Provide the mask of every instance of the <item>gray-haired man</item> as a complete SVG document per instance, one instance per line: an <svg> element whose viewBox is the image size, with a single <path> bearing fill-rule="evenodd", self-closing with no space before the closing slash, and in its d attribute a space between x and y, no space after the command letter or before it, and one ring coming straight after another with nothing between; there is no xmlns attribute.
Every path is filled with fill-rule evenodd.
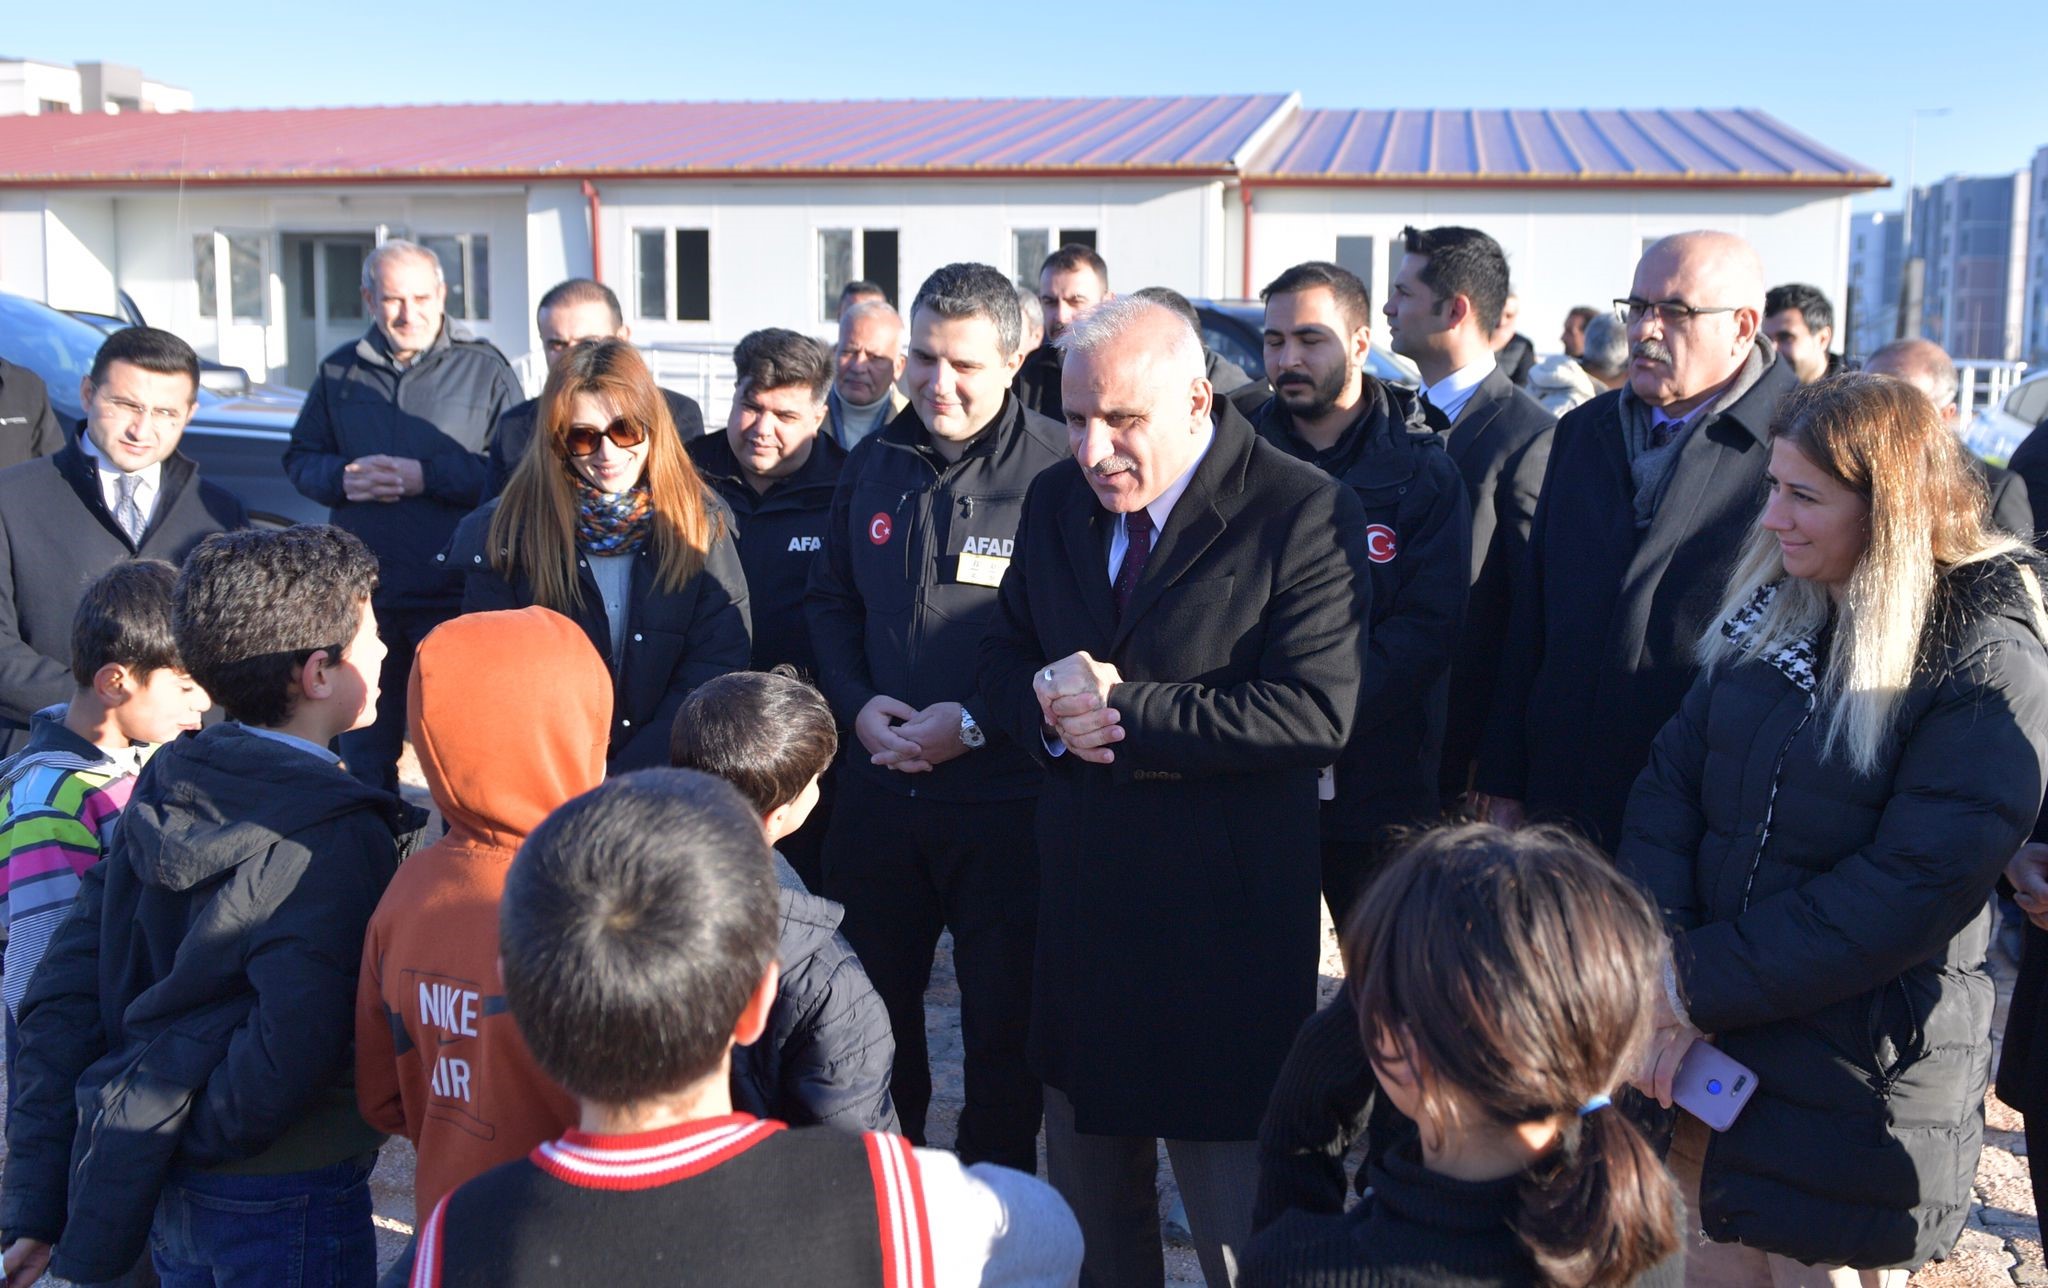
<svg viewBox="0 0 2048 1288"><path fill-rule="evenodd" d="M284 468L302 494L331 508L331 522L359 536L380 561L374 605L381 636L389 651L380 678L385 694L404 694L417 642L460 609L462 579L437 559L460 520L484 499L490 470L485 452L499 415L522 399L520 388L505 358L490 343L456 334L445 318L446 285L438 257L417 243L391 239L367 256L362 271L362 301L373 323L363 337L323 358L283 458ZM405 726L405 702L382 702L374 725L341 738L341 751L351 772L364 782L395 792Z"/></svg>

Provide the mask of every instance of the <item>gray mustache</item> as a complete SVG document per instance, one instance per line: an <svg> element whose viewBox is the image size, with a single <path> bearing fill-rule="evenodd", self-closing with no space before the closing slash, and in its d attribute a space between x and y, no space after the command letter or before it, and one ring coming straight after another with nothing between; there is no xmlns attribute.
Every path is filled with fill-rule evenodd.
<svg viewBox="0 0 2048 1288"><path fill-rule="evenodd" d="M1631 347L1631 357L1667 363L1672 360L1670 352L1661 342L1654 340L1643 340Z"/></svg>
<svg viewBox="0 0 2048 1288"><path fill-rule="evenodd" d="M1121 472L1134 471L1138 468L1138 463L1132 458L1122 455L1112 455L1097 462L1089 467L1091 472L1100 478L1107 478Z"/></svg>

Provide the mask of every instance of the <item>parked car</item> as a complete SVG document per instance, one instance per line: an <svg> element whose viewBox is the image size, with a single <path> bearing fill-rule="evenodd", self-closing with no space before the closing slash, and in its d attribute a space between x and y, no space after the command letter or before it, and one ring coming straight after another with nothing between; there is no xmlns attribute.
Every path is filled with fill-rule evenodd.
<svg viewBox="0 0 2048 1288"><path fill-rule="evenodd" d="M233 492L259 523L287 526L297 522L325 522L326 510L302 496L283 472L282 458L304 394L277 386L257 386L242 396L227 397L202 384L197 396L198 408L185 433L180 449L197 462L205 478ZM79 391L106 332L34 300L0 290L0 355L37 373L46 383L53 408L72 433L84 416Z"/></svg>
<svg viewBox="0 0 2048 1288"><path fill-rule="evenodd" d="M85 310L64 310L69 315L107 334L132 326L148 325L131 296L122 290L117 295L118 316ZM246 368L218 363L201 357L201 386L227 396L241 395L250 391L252 383Z"/></svg>
<svg viewBox="0 0 2048 1288"><path fill-rule="evenodd" d="M1963 432L1964 441L1976 454L2001 465L2029 434L2048 421L2048 368L2027 376L2012 388L1999 404L1980 410Z"/></svg>
<svg viewBox="0 0 2048 1288"><path fill-rule="evenodd" d="M1264 376L1263 337L1264 307L1261 301L1196 299L1192 301L1202 320L1202 339L1206 346L1220 353L1256 379ZM1369 352L1367 370L1378 379L1413 389L1420 386L1419 373L1409 361L1375 344Z"/></svg>

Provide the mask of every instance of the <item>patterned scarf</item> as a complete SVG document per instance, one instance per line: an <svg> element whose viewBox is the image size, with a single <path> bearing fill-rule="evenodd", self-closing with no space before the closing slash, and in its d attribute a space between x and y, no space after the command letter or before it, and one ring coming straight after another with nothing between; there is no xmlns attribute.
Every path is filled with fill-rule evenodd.
<svg viewBox="0 0 2048 1288"><path fill-rule="evenodd" d="M1762 658L1806 694L1809 712L1813 708L1817 686L1817 637L1809 636L1785 645ZM1783 581L1774 581L1758 588L1746 605L1721 624L1720 633L1745 653L1753 653L1748 638L1778 593Z"/></svg>
<svg viewBox="0 0 2048 1288"><path fill-rule="evenodd" d="M610 555L632 553L640 549L648 538L653 514L649 490L644 483L621 493L605 493L590 485L578 471L570 470L578 501L575 534L578 548L590 555Z"/></svg>

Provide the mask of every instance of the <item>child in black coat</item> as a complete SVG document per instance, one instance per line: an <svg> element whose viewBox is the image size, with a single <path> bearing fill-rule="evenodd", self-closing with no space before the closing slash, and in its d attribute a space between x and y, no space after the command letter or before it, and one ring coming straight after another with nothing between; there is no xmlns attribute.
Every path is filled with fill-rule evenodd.
<svg viewBox="0 0 2048 1288"><path fill-rule="evenodd" d="M1362 1200L1344 1215L1289 1211L1254 1237L1245 1254L1243 1285L1472 1288L1555 1284L1601 1288L1637 1285L1677 1288L1682 1279L1677 1190L1649 1144L1608 1097L1636 1067L1649 1035L1663 943L1655 914L1640 894L1582 842L1549 828L1510 833L1479 824L1435 832L1412 845L1369 890L1346 929L1347 1006L1384 1101L1394 1110Z"/></svg>

